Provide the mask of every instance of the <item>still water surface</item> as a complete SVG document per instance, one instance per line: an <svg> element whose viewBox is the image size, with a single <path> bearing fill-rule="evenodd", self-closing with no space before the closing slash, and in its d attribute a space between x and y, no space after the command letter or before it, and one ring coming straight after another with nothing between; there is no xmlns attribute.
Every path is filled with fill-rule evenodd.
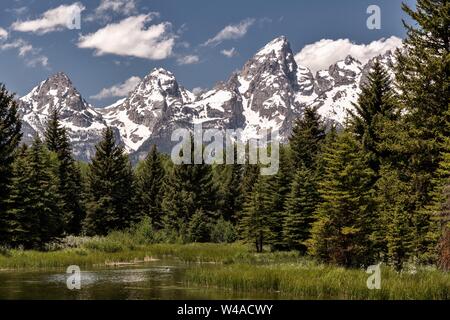
<svg viewBox="0 0 450 320"><path fill-rule="evenodd" d="M236 293L226 290L210 288L199 288L189 287L185 284L184 275L189 266L175 261L160 261L148 262L138 266L104 267L92 268L88 270L81 270L81 290L68 290L66 283L68 275L64 269L57 269L41 271L0 271L0 299L277 299L277 294L240 293Z"/></svg>

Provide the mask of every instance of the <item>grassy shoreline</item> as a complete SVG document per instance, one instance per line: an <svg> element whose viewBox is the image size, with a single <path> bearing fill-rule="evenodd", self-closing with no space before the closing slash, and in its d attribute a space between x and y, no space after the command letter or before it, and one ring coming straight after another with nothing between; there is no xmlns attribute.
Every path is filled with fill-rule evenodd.
<svg viewBox="0 0 450 320"><path fill-rule="evenodd" d="M208 288L221 288L235 291L256 292L277 292L281 298L288 299L344 299L371 300L375 299L388 300L409 300L413 299L426 300L450 300L450 275L437 270L430 270L422 269L413 274L408 272L398 273L387 267L382 267L382 281L380 290L369 290L365 284L369 276L364 270L352 269L347 269L339 267L323 265L312 263L303 264L282 263L278 264L257 266L249 264L235 264L224 266L215 270L206 266L200 266L188 269L186 275L186 280L189 285L202 286Z"/></svg>
<svg viewBox="0 0 450 320"><path fill-rule="evenodd" d="M387 267L382 267L382 290L368 290L366 284L369 275L362 269L347 269L340 267L321 264L301 256L295 252L280 252L256 254L250 251L248 245L238 244L145 244L126 239L105 237L85 239L69 248L62 248L46 252L15 250L1 250L0 255L0 270L28 270L62 268L72 265L79 265L80 267L111 266L123 263L143 263L157 259L176 259L189 265L185 274L185 284L190 287L218 288L238 292L276 292L281 298L292 299L450 299L450 274L442 272L431 267L418 267L415 273L409 272L398 273Z"/></svg>
<svg viewBox="0 0 450 320"><path fill-rule="evenodd" d="M30 250L20 250L12 249L0 255L0 269L12 269L16 270L25 269L38 269L66 267L70 265L78 265L81 267L90 267L98 265L109 265L112 263L141 262L149 261L152 259L173 258L186 263L229 263L235 260L250 258L252 254L248 252L247 247L239 244L225 244L221 245L215 244L160 244L136 245L131 248L127 247L119 249L108 247L97 247L92 244L78 248L70 248L45 252Z"/></svg>

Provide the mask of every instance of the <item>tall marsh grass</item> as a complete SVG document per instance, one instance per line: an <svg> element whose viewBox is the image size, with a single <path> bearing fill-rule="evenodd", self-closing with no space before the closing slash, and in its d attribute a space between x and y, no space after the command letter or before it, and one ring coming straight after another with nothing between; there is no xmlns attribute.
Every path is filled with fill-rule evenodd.
<svg viewBox="0 0 450 320"><path fill-rule="evenodd" d="M368 290L366 282L369 275L364 270L346 269L334 266L325 266L307 260L302 263L277 263L269 265L240 264L226 265L216 268L203 265L188 269L186 273L186 283L192 285L227 289L235 291L243 291L268 292L277 293L280 298L297 299L444 299L450 299L450 275L436 270L421 269L414 274L408 273L398 273L386 267L382 269L382 282L380 290Z"/></svg>

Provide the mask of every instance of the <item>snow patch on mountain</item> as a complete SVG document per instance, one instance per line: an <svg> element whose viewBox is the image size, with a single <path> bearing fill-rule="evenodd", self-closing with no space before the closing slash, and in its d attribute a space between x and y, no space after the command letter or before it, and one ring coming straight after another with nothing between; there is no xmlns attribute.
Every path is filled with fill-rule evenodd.
<svg viewBox="0 0 450 320"><path fill-rule="evenodd" d="M309 106L318 108L318 112L328 121L344 123L348 113L353 107L370 70L375 58L364 64L350 56L313 75L309 69L297 63L287 38L282 36L270 42L248 60L240 71L235 73L226 81L220 82L210 90L195 94L181 86L171 72L161 68L154 69L130 92L128 96L105 108L94 108L84 100L65 74L59 73L42 82L28 94L20 99L20 112L23 118L24 128L24 140L30 140L35 133L42 134L49 114L55 107L60 111L62 124L68 128L76 156L83 160L89 159L95 150L94 145L100 140L102 130L108 125L115 129L118 141L124 145L126 151L140 157L146 154L153 143L157 144L161 150L170 151L172 142L170 138L173 131L178 128L192 128L194 124L202 124L204 128L229 129L243 129L243 139L258 138L261 129L278 130L282 141L286 141L290 135L295 119L302 115L304 108ZM389 50L385 55L377 57L393 76L394 56Z"/></svg>

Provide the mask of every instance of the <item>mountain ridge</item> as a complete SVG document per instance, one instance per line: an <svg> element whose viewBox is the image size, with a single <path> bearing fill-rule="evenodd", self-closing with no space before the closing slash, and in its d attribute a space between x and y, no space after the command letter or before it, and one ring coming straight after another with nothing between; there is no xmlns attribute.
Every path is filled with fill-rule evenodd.
<svg viewBox="0 0 450 320"><path fill-rule="evenodd" d="M294 120L301 115L304 108L308 106L317 107L320 114L328 121L343 123L348 110L356 100L361 88L375 59L379 59L388 70L392 70L393 60L393 53L388 51L383 55L372 58L368 63L364 64L350 56L333 64L326 70L317 71L315 75L306 67L296 64L288 39L282 35L268 43L246 62L240 71L234 73L225 81L217 83L213 88L196 96L179 84L174 74L162 68L155 68L124 98L105 108L96 108L87 103L71 82L68 76L60 72L43 81L26 95L19 99L19 109L24 125L24 142L29 141L35 133L43 134L46 120L52 109L57 108L60 112L62 124L67 127L76 157L81 160L89 160L92 156L103 129L108 125L114 128L118 142L124 145L126 151L136 159L143 158L152 144L156 144L163 152L170 152L172 144L170 140L171 132L177 128L192 128L193 124L200 123L206 128L231 129L243 128L243 139L258 137L258 130L271 128L279 130L281 142L286 141L291 131Z"/></svg>

